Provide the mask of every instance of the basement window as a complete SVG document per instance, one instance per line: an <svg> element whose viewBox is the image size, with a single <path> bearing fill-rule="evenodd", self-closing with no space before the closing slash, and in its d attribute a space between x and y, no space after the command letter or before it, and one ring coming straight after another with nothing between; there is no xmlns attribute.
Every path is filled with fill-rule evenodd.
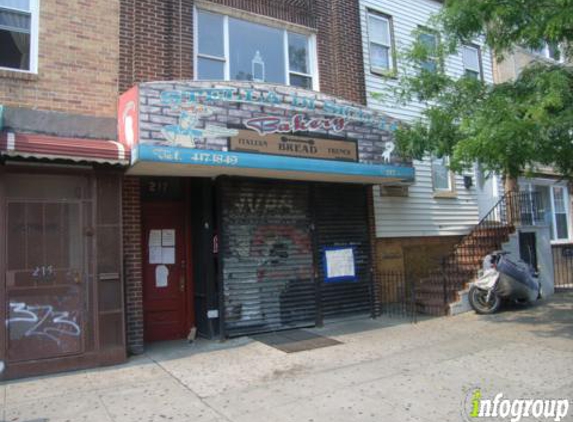
<svg viewBox="0 0 573 422"><path fill-rule="evenodd" d="M196 79L201 80L235 80L276 83L300 87L307 89L318 89L315 68L316 59L314 37L309 35L290 31L282 28L201 10L197 10L197 26Z"/></svg>
<svg viewBox="0 0 573 422"><path fill-rule="evenodd" d="M0 0L0 68L20 71L33 72L37 72L38 14L38 0Z"/></svg>

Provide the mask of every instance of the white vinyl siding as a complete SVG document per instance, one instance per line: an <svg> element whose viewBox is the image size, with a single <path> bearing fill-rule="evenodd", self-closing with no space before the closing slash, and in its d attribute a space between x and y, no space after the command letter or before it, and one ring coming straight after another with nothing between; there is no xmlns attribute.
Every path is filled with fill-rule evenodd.
<svg viewBox="0 0 573 422"><path fill-rule="evenodd" d="M377 237L409 237L466 234L478 221L478 197L474 172L467 172L473 179L473 187L465 189L462 176L458 175L454 177L455 198L439 198L433 188L430 159L415 162L416 174L416 183L409 188L409 195L405 197L380 196L380 188L374 188ZM429 27L428 20L432 14L439 11L442 3L431 0L360 0L365 76L368 99L368 106L408 123L417 120L426 106L422 103L414 102L407 105L399 104L393 93L399 83L399 78L391 78L371 73L367 19L369 11L392 17L392 24L396 54L396 70L398 76L407 70L401 59L401 52L414 41L415 31L422 27ZM446 74L462 77L465 73L461 49L457 55L447 58L443 64ZM482 69L484 82L493 83L492 63L490 54L482 48ZM380 94L373 98L370 93Z"/></svg>

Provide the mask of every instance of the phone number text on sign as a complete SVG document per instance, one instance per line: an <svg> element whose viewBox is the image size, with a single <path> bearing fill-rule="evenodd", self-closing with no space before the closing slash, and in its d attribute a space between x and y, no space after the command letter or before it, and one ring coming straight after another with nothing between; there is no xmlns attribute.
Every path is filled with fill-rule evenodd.
<svg viewBox="0 0 573 422"><path fill-rule="evenodd" d="M206 153L194 153L189 156L190 161L198 162L208 164L219 164L230 165L230 166L238 164L239 160L237 156L216 154Z"/></svg>
<svg viewBox="0 0 573 422"><path fill-rule="evenodd" d="M163 149L157 148L152 151L155 157L161 161L196 163L220 165L235 166L239 164L239 157L235 155L231 155L203 152L197 152L187 153L180 151L175 151L168 149Z"/></svg>

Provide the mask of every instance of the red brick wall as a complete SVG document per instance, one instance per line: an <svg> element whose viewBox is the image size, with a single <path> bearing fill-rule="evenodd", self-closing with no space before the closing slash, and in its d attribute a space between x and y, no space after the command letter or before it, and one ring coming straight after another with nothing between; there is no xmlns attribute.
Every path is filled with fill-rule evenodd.
<svg viewBox="0 0 573 422"><path fill-rule="evenodd" d="M125 177L123 184L123 247L125 284L127 323L127 348L129 353L138 354L143 352L143 307L141 229L140 179L133 177Z"/></svg>
<svg viewBox="0 0 573 422"><path fill-rule="evenodd" d="M193 12L194 0L121 0L120 43L120 92L124 92L136 83L147 81L182 79L193 79ZM285 2L274 0L213 0L212 2L316 29L317 37L319 77L321 91L363 104L366 102L358 0L305 0Z"/></svg>
<svg viewBox="0 0 573 422"><path fill-rule="evenodd" d="M121 0L119 86L120 94L137 83L147 81L193 79L193 14L194 0ZM366 102L358 0L212 0L216 3L316 29L320 86L322 92L364 104ZM126 272L128 350L135 354L143 351L143 321L142 296L140 210L138 178L126 178L124 188L124 249Z"/></svg>
<svg viewBox="0 0 573 422"><path fill-rule="evenodd" d="M93 0L89 1L41 1L39 19L38 74L31 74L4 69L0 69L0 104L11 106L46 110L101 117L115 117L116 112L118 81L118 60L119 56L118 35L120 0Z"/></svg>

